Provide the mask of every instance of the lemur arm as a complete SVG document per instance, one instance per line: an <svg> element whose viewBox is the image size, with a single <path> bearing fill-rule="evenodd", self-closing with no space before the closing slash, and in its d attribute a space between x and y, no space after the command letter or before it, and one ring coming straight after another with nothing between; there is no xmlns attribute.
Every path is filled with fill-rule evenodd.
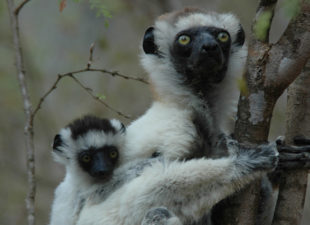
<svg viewBox="0 0 310 225"><path fill-rule="evenodd" d="M125 208L134 201L138 202L135 210L144 209L148 209L155 207L164 206L172 210L176 215L183 222L190 218L198 219L207 211L209 210L219 201L238 190L263 173L269 171L275 167L277 163L277 153L275 145L263 145L258 147L258 149L238 149L232 156L219 159L194 159L183 162L174 161L166 164L158 163L146 169L142 175L129 184L128 191L134 194L133 199L127 199L131 202L123 202ZM139 192L133 193L132 190L139 184Z"/></svg>

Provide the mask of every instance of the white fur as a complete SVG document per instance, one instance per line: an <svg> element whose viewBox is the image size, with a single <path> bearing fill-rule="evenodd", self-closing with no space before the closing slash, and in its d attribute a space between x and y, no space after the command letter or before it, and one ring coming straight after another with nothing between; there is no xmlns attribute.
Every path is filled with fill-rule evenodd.
<svg viewBox="0 0 310 225"><path fill-rule="evenodd" d="M260 151L242 151L229 157L215 160L211 159L194 159L183 162L177 161L154 161L151 166L145 168L140 176L133 179L115 191L99 204L95 204L89 200L80 215L77 225L125 225L140 224L149 209L160 206L168 208L184 224L189 221L197 220L212 208L216 203L242 187L260 175L265 171L274 167L276 163L271 159L276 157L276 150L275 146L269 146L263 149L264 153L260 154ZM122 171L122 167L118 169Z"/></svg>
<svg viewBox="0 0 310 225"><path fill-rule="evenodd" d="M181 18L173 25L164 20L160 20L155 23L155 42L159 47L159 51L163 54L162 58L152 55L142 55L142 64L149 74L158 98L147 112L128 127L126 139L126 151L122 157L122 163L141 158L149 158L154 152L159 151L167 159L166 163L159 162L144 170L142 174L115 191L99 204L89 201L82 211L77 225L124 225L140 224L147 211L153 207L165 206L184 222L193 219L198 219L215 204L222 199L253 179L256 175L243 176L245 171L240 171L236 166L234 157L216 160L206 159L191 160L186 162L171 161L169 160L186 158L197 136L197 132L193 123L193 109L200 109L202 104L201 100L193 94L191 90L183 85L171 62L169 50L175 36L180 30L199 25L210 25L227 29L233 39L239 28L239 21L232 14L210 14L195 13L187 17ZM205 117L210 118L212 113L216 117L209 121L215 132L225 126L227 122L227 114L231 114L231 109L238 92L235 77L242 75L246 54L246 48L238 49L231 46L230 61L225 79L221 83L218 88L217 100L215 108L205 110Z"/></svg>
<svg viewBox="0 0 310 225"><path fill-rule="evenodd" d="M66 174L64 179L55 190L55 196L52 207L49 225L74 225L79 215L80 207L80 201L87 198L92 193L102 184L99 184L94 183L92 177L83 170L80 167L77 161L77 155L80 151L89 149L91 147L102 147L106 145L118 147L121 156L124 143L124 135L120 121L114 120L110 120L111 123L117 131L115 135L111 132L105 133L104 131L92 130L88 131L86 134L79 137L75 141L72 137L71 131L69 127L63 128L59 133L64 144L64 145L58 148L62 151L53 151L54 160L64 165L66 169Z"/></svg>
<svg viewBox="0 0 310 225"><path fill-rule="evenodd" d="M214 26L225 29L229 32L233 40L239 29L239 21L233 14L220 14L214 13L208 14L198 13L194 13L186 17L181 17L175 24L171 24L164 20L157 20L154 27L155 42L159 47L159 51L163 53L163 57L159 57L149 54L143 54L141 60L143 66L149 74L156 93L158 98L146 113L131 124L127 129L127 147L126 160L130 160L138 157L150 157L153 152L158 150L165 156L171 159L182 158L188 154L191 146L196 137L195 127L192 123L193 109L199 107L201 101L198 97L194 95L190 89L181 84L180 77L175 70L170 59L170 49L176 34L182 30L201 25L204 26ZM216 93L216 101L213 108L205 110L206 117L212 117L206 114L212 114L213 119L209 122L213 128L215 133L219 130L226 133L231 133L233 129L231 125L235 116L239 94L239 88L236 80L242 76L247 54L247 48L245 44L242 48L236 48L232 44L228 67L226 75L224 79L218 86L218 93Z"/></svg>
<svg viewBox="0 0 310 225"><path fill-rule="evenodd" d="M165 154L165 156L171 159L184 158L184 156L188 155L196 135L196 131L194 126L191 121L191 111L186 108L180 108L177 104L167 103L155 102L151 108L140 118L131 124L127 130L126 140L126 149L124 159L126 161L130 161L136 158L149 158L153 152L158 151Z"/></svg>

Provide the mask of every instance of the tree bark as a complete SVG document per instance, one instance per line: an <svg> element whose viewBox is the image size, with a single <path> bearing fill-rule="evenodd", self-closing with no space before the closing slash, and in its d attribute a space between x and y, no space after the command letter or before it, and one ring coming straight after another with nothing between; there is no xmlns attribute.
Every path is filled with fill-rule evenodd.
<svg viewBox="0 0 310 225"><path fill-rule="evenodd" d="M260 144L267 141L273 109L278 98L294 79L299 75L310 56L310 32L309 1L301 1L301 12L294 21L292 21L278 43L272 45L268 43L268 36L276 2L278 1L270 0L262 0L258 8L255 20L253 24L253 33L249 41L249 48L248 61L246 69L245 78L247 85L247 90L242 90L239 101L237 119L234 133L237 140L244 143L249 143ZM233 225L252 225L256 224L259 204L261 200L260 189L260 182L259 180L242 191L237 195L231 198L225 206L220 208L222 216L217 223L222 225L226 224ZM257 30L261 20L268 25L264 27L263 32Z"/></svg>
<svg viewBox="0 0 310 225"><path fill-rule="evenodd" d="M10 18L13 37L13 42L15 50L15 57L18 81L21 92L25 115L25 124L24 128L25 142L27 153L27 170L28 186L28 190L26 199L27 217L28 221L28 225L35 225L35 195L36 191L35 174L35 164L34 143L33 120L32 107L26 82L26 78L21 43L20 39L19 30L18 16L22 7L30 0L25 0L22 2L15 9L14 0L7 0Z"/></svg>
<svg viewBox="0 0 310 225"><path fill-rule="evenodd" d="M308 170L300 170L286 171L282 173L279 179L279 195L274 218L273 225L299 225L301 221L304 206L307 184ZM310 62L309 62L301 74L288 89L287 112L287 119L285 140L287 144L293 144L294 137L301 135L306 137L310 137L310 89L309 91L310 83Z"/></svg>

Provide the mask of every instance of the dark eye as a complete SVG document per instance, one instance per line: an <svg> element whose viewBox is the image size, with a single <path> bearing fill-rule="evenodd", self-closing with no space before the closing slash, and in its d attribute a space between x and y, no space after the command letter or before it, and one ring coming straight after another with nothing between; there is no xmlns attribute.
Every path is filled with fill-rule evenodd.
<svg viewBox="0 0 310 225"><path fill-rule="evenodd" d="M228 41L229 40L229 36L226 32L222 32L220 33L219 33L217 38L218 38L219 41L223 42L223 43Z"/></svg>
<svg viewBox="0 0 310 225"><path fill-rule="evenodd" d="M115 158L119 155L118 154L117 150L112 150L110 153L110 158L114 159Z"/></svg>
<svg viewBox="0 0 310 225"><path fill-rule="evenodd" d="M91 160L91 156L89 154L85 153L81 156L81 161L85 163L89 163Z"/></svg>
<svg viewBox="0 0 310 225"><path fill-rule="evenodd" d="M186 45L189 44L191 39L190 38L188 35L181 35L178 39L178 43L182 45Z"/></svg>

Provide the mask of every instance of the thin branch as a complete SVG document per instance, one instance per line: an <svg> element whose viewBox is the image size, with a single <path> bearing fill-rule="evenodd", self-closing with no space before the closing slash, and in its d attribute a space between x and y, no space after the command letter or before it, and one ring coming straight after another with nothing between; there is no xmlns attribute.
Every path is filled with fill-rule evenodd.
<svg viewBox="0 0 310 225"><path fill-rule="evenodd" d="M31 0L25 0L19 4L14 11L14 14L17 16L22 8L23 8L25 4L29 2Z"/></svg>
<svg viewBox="0 0 310 225"><path fill-rule="evenodd" d="M113 72L105 69L94 69L90 68L92 64L93 60L94 43L92 43L89 51L90 53L88 62L85 69L83 69L63 74L59 74L56 80L52 85L51 87L40 99L31 116L33 121L35 116L41 107L46 98L56 89L58 84L62 78L66 77L70 77L84 89L89 94L96 100L103 104L104 106L114 112L123 117L127 119L131 119L131 117L117 110L110 106L97 96L94 95L90 88L84 86L74 75L77 74L87 72L100 72L104 74L108 74L113 76L113 77L117 76L128 80L133 80L148 84L148 82L142 78L128 76L121 74L117 72Z"/></svg>
<svg viewBox="0 0 310 225"><path fill-rule="evenodd" d="M89 59L87 65L87 69L91 69L90 68L92 64L93 58L94 44L93 42L90 47L90 52Z"/></svg>
<svg viewBox="0 0 310 225"><path fill-rule="evenodd" d="M145 84L149 84L145 79L137 77L130 76L124 75L116 71L111 71L104 69L100 69L86 68L84 69L83 69L66 73L64 74L59 74L62 76L66 76L70 74L74 75L77 74L87 72L101 72L101 73L110 75L114 77L119 77L128 80L132 80L141 82Z"/></svg>
<svg viewBox="0 0 310 225"><path fill-rule="evenodd" d="M28 225L35 225L35 195L36 191L35 176L35 159L34 142L33 137L34 135L33 128L32 105L30 99L25 77L24 61L23 60L22 50L19 32L18 14L22 8L28 1L22 2L15 10L14 1L12 0L7 0L10 18L13 37L13 41L15 49L15 56L17 72L17 76L20 88L23 101L24 110L26 118L25 124L24 131L27 153L27 164L28 190L26 200L26 204L28 220Z"/></svg>
<svg viewBox="0 0 310 225"><path fill-rule="evenodd" d="M107 108L121 116L127 119L131 119L131 116L123 114L123 113L113 108L103 101L102 100L100 97L94 95L92 89L89 88L84 85L72 74L68 76L70 77L81 87L93 98L98 101L102 104Z"/></svg>
<svg viewBox="0 0 310 225"><path fill-rule="evenodd" d="M86 68L70 72L62 74L58 74L61 76L67 76L71 74L73 75L86 72L101 72L101 73L110 75L114 77L119 77L127 80L131 80L138 81L145 84L149 84L149 82L142 78L138 77L128 76L120 73L116 71L110 71L105 69L101 69L87 68L86 66Z"/></svg>
<svg viewBox="0 0 310 225"><path fill-rule="evenodd" d="M40 99L34 110L32 114L32 116L33 120L35 116L41 107L43 103L50 94L56 89L58 84L61 80L62 78L69 77L71 78L81 87L90 95L96 100L98 101L105 106L105 107L119 115L127 119L131 119L131 116L125 114L115 109L106 103L99 97L93 94L92 90L84 85L74 76L74 72L70 73L62 74L59 74L56 80L48 90Z"/></svg>
<svg viewBox="0 0 310 225"><path fill-rule="evenodd" d="M91 71L96 72L100 72L106 74L108 74L114 77L116 77L114 76L120 77L127 80L133 80L141 82L145 84L149 84L149 82L142 78L138 77L128 76L120 73L116 71L111 71L104 69L92 69L91 67L91 69L84 71L80 71L83 72Z"/></svg>
<svg viewBox="0 0 310 225"><path fill-rule="evenodd" d="M41 106L45 100L57 87L57 85L59 82L64 76L58 75L57 79L56 80L53 84L52 86L40 99L32 114L32 118L33 120L35 116L41 107Z"/></svg>

